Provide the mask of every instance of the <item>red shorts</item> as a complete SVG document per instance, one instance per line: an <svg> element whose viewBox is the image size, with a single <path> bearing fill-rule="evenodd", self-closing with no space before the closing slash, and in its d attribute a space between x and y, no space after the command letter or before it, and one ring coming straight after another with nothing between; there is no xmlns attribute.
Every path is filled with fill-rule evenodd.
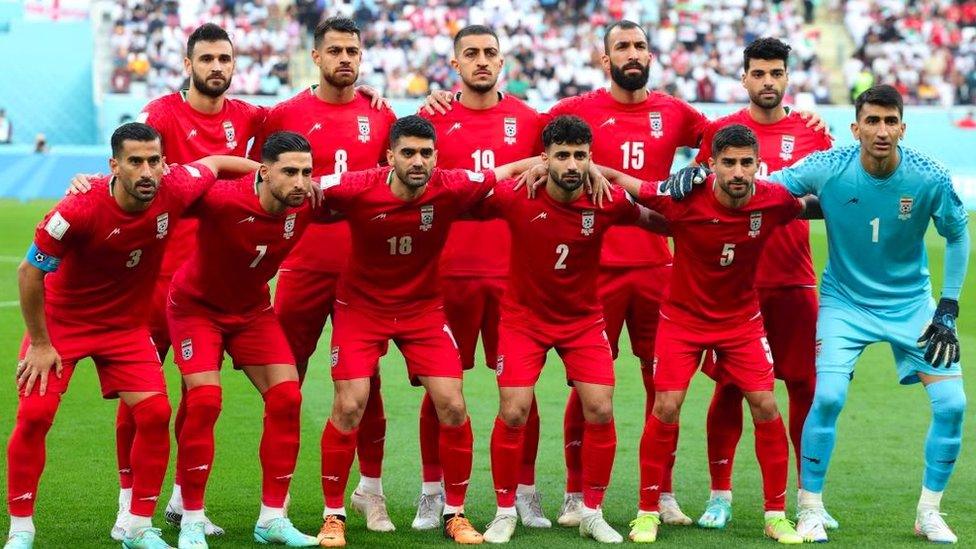
<svg viewBox="0 0 976 549"><path fill-rule="evenodd" d="M338 274L312 271L282 270L278 273L274 304L275 312L298 364L307 364L316 347L327 319L333 312Z"/></svg>
<svg viewBox="0 0 976 549"><path fill-rule="evenodd" d="M263 310L242 314L222 314L195 304L177 305L171 299L167 311L170 330L174 345L174 360L183 375L220 370L225 350L231 356L235 368L279 364L294 364L294 359L282 329L270 306Z"/></svg>
<svg viewBox="0 0 976 549"><path fill-rule="evenodd" d="M116 398L120 392L151 392L166 393L165 381L160 360L147 328L143 327L129 329L97 327L87 323L75 323L47 318L47 327L52 344L61 357L63 368L62 376L58 378L52 369L48 379L48 392L60 394L65 393L77 362L86 357L91 357L95 364L104 398ZM30 343L29 335L24 335L18 358L23 358Z"/></svg>
<svg viewBox="0 0 976 549"><path fill-rule="evenodd" d="M774 372L777 379L792 381L810 381L816 378L815 361L815 347L818 304L816 288L810 287L763 288L759 290L760 306L769 344L774 360ZM703 372L721 383L727 382L716 367L712 355L708 353L702 368Z"/></svg>
<svg viewBox="0 0 976 549"><path fill-rule="evenodd" d="M501 387L520 387L533 386L537 383L545 363L548 350L554 348L565 364L567 383L578 382L614 386L613 358L602 319L555 337L519 323L501 322L499 329L499 353L496 368L497 383Z"/></svg>
<svg viewBox="0 0 976 549"><path fill-rule="evenodd" d="M599 284L607 333L614 359L619 355L618 341L625 321L634 355L647 361L653 359L655 338L658 322L660 306L669 288L671 272L671 266L659 266L655 267L613 268L601 268Z"/></svg>
<svg viewBox="0 0 976 549"><path fill-rule="evenodd" d="M744 392L771 391L774 386L773 361L763 326L762 317L757 315L755 319L731 330L712 330L692 329L672 321L662 316L658 328L654 365L654 384L657 391L686 391L701 360L702 353L707 350L712 351L717 356L718 374L721 379L735 385Z"/></svg>
<svg viewBox="0 0 976 549"><path fill-rule="evenodd" d="M165 357L165 352L171 345L169 334L169 329L166 314L166 309L168 301L169 290L172 279L170 276L160 276L156 281L153 291L149 320L149 331L153 339L155 346L162 356Z"/></svg>
<svg viewBox="0 0 976 549"><path fill-rule="evenodd" d="M463 368L467 370L474 367L474 357L480 332L486 365L493 370L497 361L498 341L498 327L500 316L500 302L506 287L506 279L502 277L446 277L441 279L444 298L444 311L458 344Z"/></svg>
<svg viewBox="0 0 976 549"><path fill-rule="evenodd" d="M462 370L457 345L442 310L438 309L404 317L383 316L349 306L337 300L334 311L331 353L332 378L337 381L372 377L378 373L379 359L387 353L389 341L393 340L404 356L411 385L420 386L419 376L462 378Z"/></svg>

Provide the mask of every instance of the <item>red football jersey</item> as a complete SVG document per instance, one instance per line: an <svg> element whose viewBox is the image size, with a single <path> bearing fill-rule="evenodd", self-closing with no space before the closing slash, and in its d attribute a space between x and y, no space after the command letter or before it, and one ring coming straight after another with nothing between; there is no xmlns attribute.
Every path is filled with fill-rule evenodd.
<svg viewBox="0 0 976 549"><path fill-rule="evenodd" d="M541 136L546 118L514 96L502 95L500 103L488 109L474 110L463 106L456 98L451 111L444 115L429 115L422 108L419 115L431 121L436 130L438 155L437 166L447 169L468 169L476 171L493 168L539 154L543 150ZM482 221L460 220L451 227L440 265L442 276L491 276L500 277L507 276L511 239L506 223L500 220Z"/></svg>
<svg viewBox="0 0 976 549"><path fill-rule="evenodd" d="M158 193L146 211L128 212L122 210L111 193L114 177L94 179L89 193L63 198L37 227L34 242L40 253L61 260L60 268L45 277L45 304L48 315L70 318L100 326L127 328L145 325L155 282L159 275L165 248L187 207L207 190L216 177L209 169L197 163L184 166L171 165L162 178Z"/></svg>
<svg viewBox="0 0 976 549"><path fill-rule="evenodd" d="M338 283L337 300L353 306L366 308L384 316L409 315L442 306L438 277L438 263L451 223L485 196L495 184L494 174L491 170L479 172L435 169L424 193L415 201L405 202L393 195L389 185L393 168L384 167L324 177L322 183L326 207L344 214L352 230L352 251L349 262Z"/></svg>
<svg viewBox="0 0 976 549"><path fill-rule="evenodd" d="M501 218L506 221L513 237L508 283L502 302L502 314L506 321L512 321L551 333L578 328L582 324L591 324L603 317L597 286L600 255L605 233L613 225L636 223L640 215L639 207L618 186L612 189L613 202L601 209L594 206L587 193L570 203L557 202L542 188L535 199L529 199L523 190L513 191L514 180L507 180L496 185L494 192L474 209L473 213L479 217Z"/></svg>
<svg viewBox="0 0 976 549"><path fill-rule="evenodd" d="M593 133L592 157L595 162L644 180L655 181L666 179L670 172L676 151L680 146L697 147L708 121L706 117L688 104L674 97L657 92L650 92L646 101L634 105L617 102L607 89L600 89L579 96L563 99L551 108L548 114L552 117L569 114L581 117L589 124ZM601 260L601 265L615 267L656 266L671 264L671 255L666 238L634 227L616 227L607 233Z"/></svg>
<svg viewBox="0 0 976 549"><path fill-rule="evenodd" d="M760 167L757 177L762 177L790 166L813 152L830 149L833 144L824 132L805 127L807 122L794 112L774 124L760 124L751 117L748 107L714 121L706 129L696 161L706 166L711 153L711 144L715 133L723 127L733 124L743 124L755 132L759 141ZM769 288L795 286L816 286L816 279L809 240L809 221L797 219L789 223L772 235L763 252L756 277L756 287Z"/></svg>
<svg viewBox="0 0 976 549"><path fill-rule="evenodd" d="M162 149L167 162L186 163L211 155L229 155L245 157L248 143L258 130L265 116L265 109L237 99L226 98L221 112L212 115L201 113L193 109L187 101L185 90L163 96L152 101L145 106L138 119L156 129L162 137ZM189 256L193 248L193 237L197 225L195 219L178 225L171 238L172 244L166 250L161 275L170 277Z"/></svg>
<svg viewBox="0 0 976 549"><path fill-rule="evenodd" d="M737 325L759 314L758 295L754 287L754 280L761 251L765 242L780 226L794 219L802 210L802 203L781 185L757 180L754 195L746 206L733 210L720 204L712 189L715 175L709 177L702 189L680 202L672 201L670 196L658 196L658 185L649 181L641 187L639 202L667 217L675 243L675 259L669 294L661 309L661 315L682 324L705 329L722 329L721 325Z"/></svg>
<svg viewBox="0 0 976 549"><path fill-rule="evenodd" d="M260 204L257 190L256 175L252 173L238 179L218 181L187 213L199 220L196 244L189 260L182 265L174 276L170 292L172 301L181 303L188 299L222 313L235 314L271 307L268 282L276 273L281 263L298 241L313 218L313 212L306 202L277 215L270 214Z"/></svg>
<svg viewBox="0 0 976 549"><path fill-rule="evenodd" d="M385 163L390 128L397 118L391 109L378 110L371 107L369 98L357 93L353 101L345 104L329 104L315 95L316 84L270 110L251 151L251 157L259 161L261 148L267 136L277 131L292 131L305 136L310 141L313 157L313 177L370 169ZM345 266L350 252L350 233L348 223L340 222L327 225L312 225L282 265L283 269L333 273L340 273Z"/></svg>

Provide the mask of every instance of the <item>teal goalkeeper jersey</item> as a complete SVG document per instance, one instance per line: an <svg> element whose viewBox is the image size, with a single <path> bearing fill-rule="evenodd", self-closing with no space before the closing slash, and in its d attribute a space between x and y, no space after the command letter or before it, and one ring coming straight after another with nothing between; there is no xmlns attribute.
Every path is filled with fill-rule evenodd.
<svg viewBox="0 0 976 549"><path fill-rule="evenodd" d="M968 216L952 185L950 174L940 163L914 149L899 147L901 163L892 174L883 180L866 173L860 162L860 144L850 146L812 154L799 163L771 175L770 179L784 184L791 193L798 196L812 194L819 198L826 224L828 241L828 262L822 279L821 293L824 298L832 297L870 309L894 310L930 297L931 287L924 236L931 218L939 233L950 242L966 237Z"/></svg>

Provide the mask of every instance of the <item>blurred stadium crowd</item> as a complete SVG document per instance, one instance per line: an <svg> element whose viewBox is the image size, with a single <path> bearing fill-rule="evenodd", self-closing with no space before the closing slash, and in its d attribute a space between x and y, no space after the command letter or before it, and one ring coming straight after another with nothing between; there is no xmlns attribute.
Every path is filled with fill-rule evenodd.
<svg viewBox="0 0 976 549"><path fill-rule="evenodd" d="M453 89L458 78L449 65L453 33L468 23L488 24L498 31L506 56L505 87L509 93L534 101L547 102L605 85L605 77L597 62L602 51L600 28L608 21L623 18L641 22L648 29L654 56L650 81L655 87L689 101L736 103L748 101L739 82L742 48L758 36L776 36L788 41L795 50L791 78L792 101L830 103L829 73L815 54L819 32L804 24L813 21L817 1L765 0L348 0L333 2L314 0L116 0L111 16L115 22L111 42L114 64L109 89L125 93L133 81L145 82L150 97L179 88L183 80L182 57L187 34L200 24L211 20L229 30L239 55L232 93L255 95L288 95L296 84L290 61L298 54L305 63L310 32L324 13L350 15L364 30L365 52L361 78L390 97L421 97L435 89ZM976 97L976 0L825 0L827 11L841 17L857 51L841 68L846 87L854 93L880 82L896 84L909 102L925 104L972 103Z"/></svg>

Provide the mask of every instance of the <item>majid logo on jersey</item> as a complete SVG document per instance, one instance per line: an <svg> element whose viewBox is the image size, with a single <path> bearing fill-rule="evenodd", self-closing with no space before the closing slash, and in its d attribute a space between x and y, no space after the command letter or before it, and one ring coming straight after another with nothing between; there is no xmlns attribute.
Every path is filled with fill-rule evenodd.
<svg viewBox="0 0 976 549"><path fill-rule="evenodd" d="M285 218L284 225L283 238L287 240L292 238L294 234L296 217L298 215L295 213L291 213Z"/></svg>
<svg viewBox="0 0 976 549"><path fill-rule="evenodd" d="M750 224L748 234L749 237L754 238L759 235L762 223L762 212L760 211L750 212Z"/></svg>
<svg viewBox="0 0 976 549"><path fill-rule="evenodd" d="M904 196L900 198L899 207L899 212L898 219L904 221L910 219L912 213L914 202L913 197L909 196Z"/></svg>
<svg viewBox="0 0 976 549"><path fill-rule="evenodd" d="M795 146L795 137L792 135L783 135L781 141L781 150L779 155L782 160L789 161L792 159Z"/></svg>
<svg viewBox="0 0 976 549"><path fill-rule="evenodd" d="M660 112L649 112L650 135L655 138L660 138L664 136L663 127L663 119Z"/></svg>
<svg viewBox="0 0 976 549"><path fill-rule="evenodd" d="M434 219L434 206L431 204L420 207L420 231L428 231L432 228L432 224Z"/></svg>
<svg viewBox="0 0 976 549"><path fill-rule="evenodd" d="M589 236L593 234L595 225L595 212L592 210L582 210L581 225L582 225L581 234L585 236Z"/></svg>
<svg viewBox="0 0 976 549"><path fill-rule="evenodd" d="M156 221L157 234L156 237L158 239L163 239L167 236L168 232L169 219L168 212L165 212L157 216Z"/></svg>
<svg viewBox="0 0 976 549"><path fill-rule="evenodd" d="M504 142L509 145L512 145L516 143L517 126L517 119L514 117L506 117L504 120Z"/></svg>
<svg viewBox="0 0 976 549"><path fill-rule="evenodd" d="M368 116L357 116L358 125L358 129L359 133L358 139L361 143L365 143L370 142L371 128Z"/></svg>

